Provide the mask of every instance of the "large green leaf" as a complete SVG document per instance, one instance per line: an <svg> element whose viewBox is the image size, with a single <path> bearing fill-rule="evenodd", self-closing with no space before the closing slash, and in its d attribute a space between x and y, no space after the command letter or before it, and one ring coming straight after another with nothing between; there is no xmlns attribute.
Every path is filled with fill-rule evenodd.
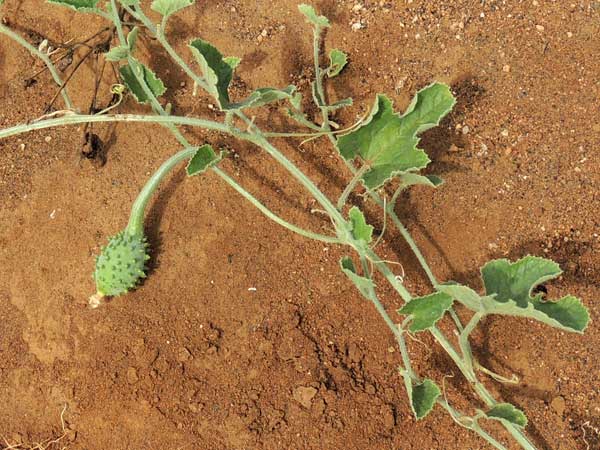
<svg viewBox="0 0 600 450"><path fill-rule="evenodd" d="M419 141L418 134L436 125L453 107L455 100L447 85L435 83L418 92L404 114L400 115L393 111L392 101L384 95L378 95L370 116L360 128L340 138L337 144L339 151L345 159L351 160L359 156L368 168L362 180L366 187L370 189L378 188L393 176L425 168L430 160L423 150L417 148Z"/></svg>
<svg viewBox="0 0 600 450"><path fill-rule="evenodd" d="M434 326L436 322L440 320L444 314L453 305L453 298L448 294L441 292L437 292L423 297L415 298L401 308L398 312L399 314L411 316L412 321L408 329L412 332L417 332L429 329Z"/></svg>
<svg viewBox="0 0 600 450"><path fill-rule="evenodd" d="M164 16L169 17L169 16L186 7L190 6L194 4L195 0L153 0L151 4L151 9L159 13Z"/></svg>
<svg viewBox="0 0 600 450"><path fill-rule="evenodd" d="M437 399L441 395L441 391L435 382L429 379L425 379L421 384L414 385L412 388L412 392L409 392L409 396L414 414L418 421L428 415L433 408Z"/></svg>
<svg viewBox="0 0 600 450"><path fill-rule="evenodd" d="M352 259L348 257L345 257L340 260L340 265L343 272L348 277L361 293L365 298L371 298L371 294L375 286L372 280L368 278L358 275Z"/></svg>
<svg viewBox="0 0 600 450"><path fill-rule="evenodd" d="M232 57L226 58L211 44L201 39L195 39L190 43L190 47L201 68L204 78L208 85L209 92L217 101L221 109L225 109L230 103L229 99L228 88L233 76L234 71L241 60Z"/></svg>
<svg viewBox="0 0 600 450"><path fill-rule="evenodd" d="M344 68L347 64L347 55L342 51L338 49L332 49L329 55L330 64L326 71L328 77L332 78L338 75Z"/></svg>
<svg viewBox="0 0 600 450"><path fill-rule="evenodd" d="M558 264L548 259L531 256L527 256L516 262L512 263L505 259L491 261L482 268L481 272L488 298L484 302L484 307L493 313L531 317L550 325L570 331L583 332L589 321L589 314L587 310L576 297L566 296L555 302L544 301L541 293L532 296L535 287L546 281L558 277L562 272Z"/></svg>
<svg viewBox="0 0 600 450"><path fill-rule="evenodd" d="M519 427L525 427L527 424L527 418L524 413L513 405L509 403L501 403L497 404L485 413L487 418L501 421L510 423Z"/></svg>
<svg viewBox="0 0 600 450"><path fill-rule="evenodd" d="M124 83L129 90L139 103L149 103L150 99L142 87L137 78L137 76L143 79L150 90L156 97L161 96L167 90L162 82L154 73L154 72L141 63L133 59L130 64L122 66L119 70Z"/></svg>
<svg viewBox="0 0 600 450"><path fill-rule="evenodd" d="M298 7L299 11L305 16L308 22L320 28L325 28L330 27L330 23L328 19L324 16L318 15L314 8L310 5L304 4L300 4Z"/></svg>
<svg viewBox="0 0 600 450"><path fill-rule="evenodd" d="M197 149L196 153L194 155L190 160L186 168L187 175L192 176L204 173L210 168L219 163L223 157L223 153L217 155L210 144L205 144Z"/></svg>
<svg viewBox="0 0 600 450"><path fill-rule="evenodd" d="M351 232L355 239L363 241L365 244L369 244L372 239L372 235L374 227L366 223L366 220L363 214L359 208L353 205L349 212L349 216L351 228Z"/></svg>
<svg viewBox="0 0 600 450"><path fill-rule="evenodd" d="M481 296L468 287L453 283L447 283L437 286L438 290L451 296L470 309L488 314L496 314L530 318L537 320L550 326L572 332L583 332L589 323L589 313L580 300L573 296L566 296L556 301L544 301L541 293L532 296L534 288L545 281L558 277L562 272L557 264L550 260L532 256L527 256L522 259L513 263L505 259L494 260L485 265L481 271L487 295Z"/></svg>
<svg viewBox="0 0 600 450"><path fill-rule="evenodd" d="M83 12L98 12L97 5L100 0L46 0L50 3L59 4L57 5L65 6L78 11Z"/></svg>

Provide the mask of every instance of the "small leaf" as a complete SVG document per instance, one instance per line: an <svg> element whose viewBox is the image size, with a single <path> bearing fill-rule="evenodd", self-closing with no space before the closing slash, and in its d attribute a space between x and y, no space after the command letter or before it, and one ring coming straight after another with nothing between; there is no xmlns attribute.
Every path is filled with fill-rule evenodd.
<svg viewBox="0 0 600 450"><path fill-rule="evenodd" d="M238 103L231 103L225 108L228 110L239 110L247 108L254 108L266 105L266 104L286 99L292 100L296 87L291 85L282 90L271 88L260 88L251 93L247 99Z"/></svg>
<svg viewBox="0 0 600 450"><path fill-rule="evenodd" d="M428 415L433 408L437 399L441 395L441 391L435 382L429 379L426 379L420 384L413 386L412 391L409 395L411 402L412 409L417 420L421 419Z"/></svg>
<svg viewBox="0 0 600 450"><path fill-rule="evenodd" d="M159 13L164 16L168 17L178 11L194 4L195 0L153 0L151 4L151 9Z"/></svg>
<svg viewBox="0 0 600 450"><path fill-rule="evenodd" d="M414 173L408 172L400 175L400 179L403 185L407 187L414 185L423 185L435 188L443 184L443 180L441 178L434 175L428 175L424 176Z"/></svg>
<svg viewBox="0 0 600 450"><path fill-rule="evenodd" d="M121 46L117 46L112 48L107 52L103 54L106 60L114 62L117 62L127 58L128 54L128 48Z"/></svg>
<svg viewBox="0 0 600 450"><path fill-rule="evenodd" d="M329 105L325 107L331 112L333 112L339 109L353 105L353 99L351 98L346 98Z"/></svg>
<svg viewBox="0 0 600 450"><path fill-rule="evenodd" d="M524 413L513 405L508 403L499 403L489 410L486 414L487 418L501 421L505 421L510 423L519 427L525 427L527 424L527 418Z"/></svg>
<svg viewBox="0 0 600 450"><path fill-rule="evenodd" d="M359 156L370 168L364 175L362 181L368 189L377 189L393 176L422 169L426 167L430 161L424 151L417 148L419 141L418 134L436 125L453 107L455 100L447 85L435 83L418 92L404 114L400 116L393 111L391 99L379 94L370 116L360 128L341 137L337 143L338 149L345 159L351 160Z"/></svg>
<svg viewBox="0 0 600 450"><path fill-rule="evenodd" d="M78 11L83 12L97 12L97 4L100 0L46 0L50 3L59 4L57 5L65 6Z"/></svg>
<svg viewBox="0 0 600 450"><path fill-rule="evenodd" d="M436 322L440 320L444 314L453 305L453 298L448 294L441 292L437 292L427 296L415 298L409 302L402 308L397 313L411 316L412 320L409 329L412 332L417 332L429 329L434 326Z"/></svg>
<svg viewBox="0 0 600 450"><path fill-rule="evenodd" d="M223 157L223 152L219 155L217 155L211 146L206 144L197 149L196 153L194 155L190 160L186 168L187 175L192 176L203 173L220 162Z"/></svg>
<svg viewBox="0 0 600 450"><path fill-rule="evenodd" d="M350 209L349 214L351 229L351 231L355 239L361 240L368 245L371 241L374 227L367 224L364 215L358 207L355 206Z"/></svg>
<svg viewBox="0 0 600 450"><path fill-rule="evenodd" d="M139 0L119 0L121 4L122 4L125 6L132 6L137 5L139 4Z"/></svg>
<svg viewBox="0 0 600 450"><path fill-rule="evenodd" d="M329 78L332 78L338 75L344 68L347 64L347 54L342 51L338 49L332 49L329 55L330 62L330 66L327 68L326 72Z"/></svg>
<svg viewBox="0 0 600 450"><path fill-rule="evenodd" d="M209 92L217 101L221 109L225 109L230 104L228 91L229 85L232 79L234 70L238 66L240 59L231 57L226 59L213 45L201 39L195 39L190 44L190 48L199 64L204 77L209 87Z"/></svg>
<svg viewBox="0 0 600 450"><path fill-rule="evenodd" d="M300 4L298 7L299 11L306 17L308 22L311 23L317 27L321 28L325 28L330 27L330 23L328 19L324 16L318 15L315 10L311 5L304 4Z"/></svg>
<svg viewBox="0 0 600 450"><path fill-rule="evenodd" d="M371 299L371 294L375 286L372 280L368 278L358 275L352 259L348 257L343 257L340 261L340 265L342 270L346 275L352 282L361 293L365 297Z"/></svg>
<svg viewBox="0 0 600 450"><path fill-rule="evenodd" d="M551 279L558 277L562 272L558 264L548 259L531 256L527 256L516 262L512 263L505 259L495 260L488 263L482 268L481 272L487 295L494 298L488 298L482 305L492 313L529 317L543 322L551 326L574 332L583 332L589 323L589 314L587 310L576 297L567 296L555 302L544 301L541 293L532 296L533 289L540 284Z"/></svg>
<svg viewBox="0 0 600 450"><path fill-rule="evenodd" d="M138 36L139 34L139 27L135 26L129 33L127 36L127 43L130 51L132 52L135 50Z"/></svg>
<svg viewBox="0 0 600 450"><path fill-rule="evenodd" d="M149 103L150 101L144 90L137 79L136 74L142 78L152 93L157 97L161 96L167 90L162 82L154 73L154 72L138 61L133 60L133 67L129 64L122 66L119 70L124 83L139 103Z"/></svg>

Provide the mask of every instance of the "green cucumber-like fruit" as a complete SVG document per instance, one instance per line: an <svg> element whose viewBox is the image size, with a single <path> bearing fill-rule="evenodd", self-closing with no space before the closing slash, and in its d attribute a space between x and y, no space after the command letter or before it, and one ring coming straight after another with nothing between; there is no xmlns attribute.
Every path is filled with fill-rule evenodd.
<svg viewBox="0 0 600 450"><path fill-rule="evenodd" d="M149 257L147 253L148 243L143 233L130 233L125 229L110 239L108 245L102 249L101 253L96 259L96 265L94 275L98 297L122 295L133 289L145 276L145 264Z"/></svg>

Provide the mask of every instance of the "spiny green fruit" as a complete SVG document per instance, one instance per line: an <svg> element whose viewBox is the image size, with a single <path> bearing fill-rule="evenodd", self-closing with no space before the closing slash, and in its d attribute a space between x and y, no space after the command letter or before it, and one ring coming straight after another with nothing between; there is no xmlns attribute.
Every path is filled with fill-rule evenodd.
<svg viewBox="0 0 600 450"><path fill-rule="evenodd" d="M149 257L147 253L148 244L143 233L130 233L125 229L110 239L108 245L102 249L101 253L96 259L96 264L94 276L99 297L120 295L132 290L145 275L145 264Z"/></svg>

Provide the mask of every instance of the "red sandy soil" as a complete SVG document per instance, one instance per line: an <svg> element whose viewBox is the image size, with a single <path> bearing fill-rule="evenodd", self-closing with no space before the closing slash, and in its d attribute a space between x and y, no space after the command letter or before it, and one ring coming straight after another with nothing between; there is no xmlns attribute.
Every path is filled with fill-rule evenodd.
<svg viewBox="0 0 600 450"><path fill-rule="evenodd" d="M423 421L414 421L397 368L401 361L390 332L339 271L340 249L302 239L270 222L212 174L186 181L182 167L164 184L148 213L147 229L154 251L151 276L140 289L92 311L87 307L94 256L109 237L125 225L131 202L151 172L179 147L172 137L159 126L96 125L106 163L81 157L82 126L47 130L0 141L0 436L12 444L37 442L66 434L54 449L166 449L457 450L489 448L481 439L456 425L439 407ZM376 92L385 92L404 108L416 90L436 79L451 84L459 105L440 127L425 134L422 144L434 161L428 170L443 177L447 184L436 190L416 188L401 198L397 208L441 280L454 279L479 287L478 268L492 257L550 256L564 267L564 277L546 285L550 299L573 292L589 307L593 322L584 336L567 334L524 319L488 318L475 333L475 351L484 364L503 375L517 374L522 380L517 388L485 381L496 396L523 409L531 420L526 432L541 450L600 449L598 300L600 296L599 256L600 108L600 2L594 1L357 1L327 0L316 5L333 23L327 43L351 54L351 65L327 87L331 98L353 97L356 105L336 118L348 126L370 107ZM190 62L185 43L199 35L229 54L243 57L231 95L238 99L256 87L296 84L306 91L312 74L310 30L298 14L295 1L203 0L172 19L167 36ZM310 211L314 203L278 166L257 148L199 130L186 130L191 140L229 147L235 153L222 167L275 211L306 228L326 230L328 223ZM44 66L16 44L0 37L0 127L14 125L41 116L57 89L46 72L36 76L33 85L24 82ZM106 25L100 20L36 0L8 0L0 13L6 23L37 46L44 37L54 44L85 38ZM334 198L350 178L326 139L302 146L289 139L276 144ZM142 39L141 54L170 87L166 97L176 113L218 118L204 98L191 97L192 84L155 43ZM456 369L427 335L409 343L417 371L445 384L449 399L466 409L479 405ZM400 237L390 232L379 249L387 259L403 263L408 288L419 295L430 291L426 279ZM89 107L96 65L88 60L69 83L70 95L81 109ZM290 129L280 110L272 108L256 120L277 130ZM384 305L392 312L402 304L391 292L383 292ZM146 111L128 98L119 111ZM101 101L109 99L107 76L100 88ZM381 229L382 221L373 207L369 220ZM64 431L59 416L66 404Z"/></svg>

